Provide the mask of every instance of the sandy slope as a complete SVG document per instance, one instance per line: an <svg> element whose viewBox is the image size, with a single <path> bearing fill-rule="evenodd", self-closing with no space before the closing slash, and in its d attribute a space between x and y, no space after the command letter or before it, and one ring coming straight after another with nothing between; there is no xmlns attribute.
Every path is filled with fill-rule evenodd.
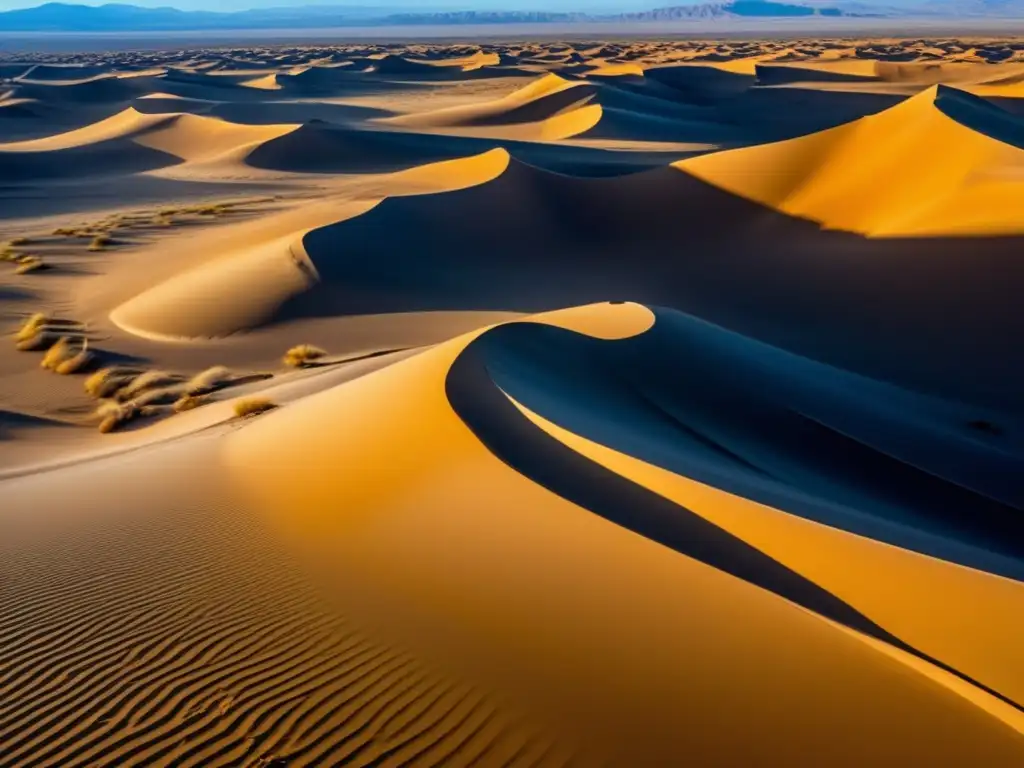
<svg viewBox="0 0 1024 768"><path fill-rule="evenodd" d="M19 766L780 765L1016 767L1024 762L1024 522L1024 390L1021 237L1024 58L1012 40L735 40L358 46L110 54L0 62L0 324L14 334L35 311L49 314L40 331L0 345L0 765ZM59 336L120 372L103 406L133 417L101 435L83 370L60 376L41 365ZM301 342L324 348L306 367L286 367L280 356ZM277 407L242 419L234 408L257 397ZM189 378L219 365L204 386Z"/></svg>
<svg viewBox="0 0 1024 768"><path fill-rule="evenodd" d="M1024 156L1024 122L977 97L941 85L929 89L884 112L829 131L776 144L737 150L684 162L680 167L715 185L791 215L813 219L824 226L872 236L1018 234L1023 230L1017 210Z"/></svg>

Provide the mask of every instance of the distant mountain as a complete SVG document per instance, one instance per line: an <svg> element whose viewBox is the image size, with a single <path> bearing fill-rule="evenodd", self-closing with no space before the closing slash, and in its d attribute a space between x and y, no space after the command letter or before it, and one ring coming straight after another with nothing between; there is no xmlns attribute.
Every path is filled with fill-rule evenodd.
<svg viewBox="0 0 1024 768"><path fill-rule="evenodd" d="M152 8L118 4L95 6L49 3L33 8L0 13L0 31L59 32L173 31L223 29L277 29L352 26L376 26L437 24L446 25L537 23L562 23L578 21L648 21L746 17L768 17L831 16L848 15L837 7L819 7L811 4L776 2L768 0L732 0L728 2L705 2L636 13L606 14L571 13L548 11L456 11L316 5L287 8L264 8L237 12L183 11L172 8Z"/></svg>
<svg viewBox="0 0 1024 768"><path fill-rule="evenodd" d="M443 25L599 22L661 22L742 18L786 18L892 16L896 15L1024 17L1024 0L882 0L878 3L867 0L810 0L787 2L772 0L727 0L723 2L696 2L638 12L589 14L585 13L529 10L449 11L420 7L372 7L317 5L285 8L262 8L236 12L183 11L168 7L154 8L120 4L85 6L53 2L29 9L0 12L0 32L106 32L324 28L350 26Z"/></svg>
<svg viewBox="0 0 1024 768"><path fill-rule="evenodd" d="M703 3L655 9L650 11L636 13L622 14L619 18L641 21L666 21L696 19L711 19L735 17L750 17L773 18L820 16L844 16L846 12L837 7L775 2L768 0L735 0L731 2Z"/></svg>

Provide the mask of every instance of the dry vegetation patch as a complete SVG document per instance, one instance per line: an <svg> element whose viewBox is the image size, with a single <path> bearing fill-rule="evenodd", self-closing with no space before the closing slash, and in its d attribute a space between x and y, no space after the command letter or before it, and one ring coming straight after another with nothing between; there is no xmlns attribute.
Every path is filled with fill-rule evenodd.
<svg viewBox="0 0 1024 768"><path fill-rule="evenodd" d="M198 408L211 402L209 395L202 395L184 394L174 403L173 408L175 412L180 413Z"/></svg>
<svg viewBox="0 0 1024 768"><path fill-rule="evenodd" d="M321 359L327 354L325 350L309 344L303 344L290 348L284 356L283 361L286 365L299 368L308 366L315 361Z"/></svg>
<svg viewBox="0 0 1024 768"><path fill-rule="evenodd" d="M171 386L181 384L182 376L173 373L157 370L151 370L137 375L126 385L118 390L115 396L119 401L126 401L134 399L147 391L165 389Z"/></svg>
<svg viewBox="0 0 1024 768"><path fill-rule="evenodd" d="M42 258L32 255L23 255L15 258L17 265L15 269L15 274L21 275L44 270L49 267Z"/></svg>
<svg viewBox="0 0 1024 768"><path fill-rule="evenodd" d="M41 367L63 375L67 375L85 371L94 362L94 354L88 350L88 341L84 339L79 342L63 335L48 349L41 362Z"/></svg>
<svg viewBox="0 0 1024 768"><path fill-rule="evenodd" d="M229 368L222 366L214 366L193 376L185 386L185 393L192 395L198 395L207 394L230 385L237 378Z"/></svg>
<svg viewBox="0 0 1024 768"><path fill-rule="evenodd" d="M20 342L33 338L41 332L51 321L51 317L43 313L35 313L27 319L15 334L16 341Z"/></svg>
<svg viewBox="0 0 1024 768"><path fill-rule="evenodd" d="M104 250L114 244L114 240L107 234L101 234L95 236L92 240L87 250L94 252Z"/></svg>
<svg viewBox="0 0 1024 768"><path fill-rule="evenodd" d="M234 412L237 418L245 418L255 416L266 412L278 407L277 404L266 398L252 397L254 398L244 398L234 403Z"/></svg>
<svg viewBox="0 0 1024 768"><path fill-rule="evenodd" d="M85 380L84 386L87 393L101 401L95 413L100 431L105 433L119 430L124 424L143 417L163 416L195 409L213 401L209 393L252 380L253 376L241 376L223 366L216 366L203 371L189 379L178 373L156 370L145 371L121 366L111 366L95 372ZM273 403L261 398L250 398L235 405L236 415L254 415L274 407Z"/></svg>
<svg viewBox="0 0 1024 768"><path fill-rule="evenodd" d="M117 366L112 366L101 369L88 377L84 383L85 392L98 399L113 397L120 389L128 385L138 374L138 370Z"/></svg>

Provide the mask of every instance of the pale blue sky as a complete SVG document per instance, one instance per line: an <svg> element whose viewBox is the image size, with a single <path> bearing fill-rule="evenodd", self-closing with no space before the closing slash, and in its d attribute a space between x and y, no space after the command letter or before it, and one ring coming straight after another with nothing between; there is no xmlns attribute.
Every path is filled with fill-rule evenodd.
<svg viewBox="0 0 1024 768"><path fill-rule="evenodd" d="M413 10L420 8L428 11L440 9L477 10L563 10L570 11L635 10L666 6L691 4L703 0L114 0L119 3L149 7L172 7L188 10L232 11L254 8L289 7L319 5L399 8ZM37 6L43 4L44 0L0 0L0 11ZM104 5L112 0L57 0L71 4L88 5Z"/></svg>

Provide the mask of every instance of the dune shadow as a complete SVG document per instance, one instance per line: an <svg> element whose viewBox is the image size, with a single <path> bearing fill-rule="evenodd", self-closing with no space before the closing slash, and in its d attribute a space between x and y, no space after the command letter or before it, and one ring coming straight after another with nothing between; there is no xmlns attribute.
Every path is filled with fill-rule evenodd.
<svg viewBox="0 0 1024 768"><path fill-rule="evenodd" d="M804 608L916 656L989 693L1015 709L1022 710L1021 704L901 640L834 594L742 540L691 511L581 456L530 423L491 380L484 359L478 355L475 342L455 360L445 380L445 394L458 416L491 453L515 471L557 495L621 527L693 559L781 597Z"/></svg>
<svg viewBox="0 0 1024 768"><path fill-rule="evenodd" d="M514 162L498 179L463 191L389 199L362 216L309 232L302 241L322 280L314 289L282 307L283 316L329 316L441 310L535 311L621 298L678 309L805 356L924 391L1024 412L1024 359L1007 353L1024 337L1024 316L1019 311L1016 287L1024 283L1023 237L866 238L852 233L823 230L812 221L791 217L728 193L671 167L626 176L584 179L549 173Z"/></svg>
<svg viewBox="0 0 1024 768"><path fill-rule="evenodd" d="M642 335L609 343L545 325L515 324L490 331L473 345L497 387L532 410L575 433L668 470L831 526L959 563L1024 580L1024 419L1008 421L997 443L989 430L971 429L972 408L926 397L784 352L672 310L655 308L656 325Z"/></svg>

